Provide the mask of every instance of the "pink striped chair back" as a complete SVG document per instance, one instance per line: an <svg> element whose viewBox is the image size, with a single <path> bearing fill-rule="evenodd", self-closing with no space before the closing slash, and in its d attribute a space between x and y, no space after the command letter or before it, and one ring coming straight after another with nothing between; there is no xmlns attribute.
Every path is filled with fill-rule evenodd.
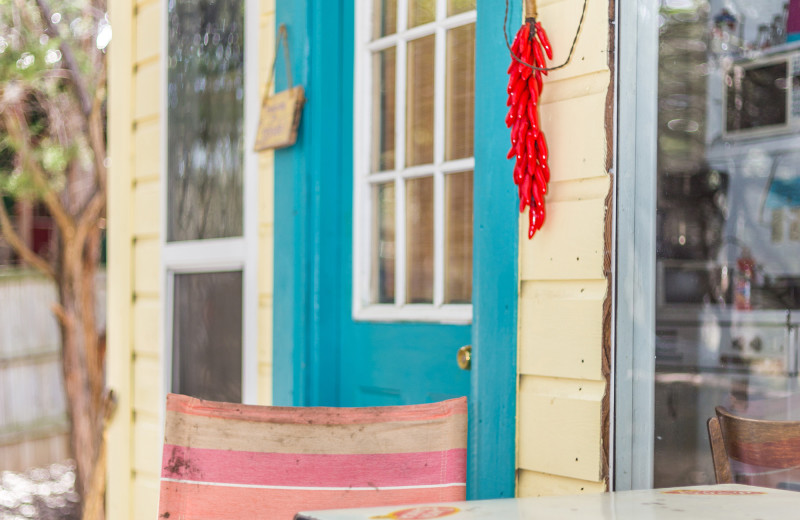
<svg viewBox="0 0 800 520"><path fill-rule="evenodd" d="M466 479L467 407L466 398L419 405L361 408L293 407L269 407L207 401L171 393L167 399L159 510L159 520L232 520L249 519L290 520L297 511L464 500Z"/></svg>

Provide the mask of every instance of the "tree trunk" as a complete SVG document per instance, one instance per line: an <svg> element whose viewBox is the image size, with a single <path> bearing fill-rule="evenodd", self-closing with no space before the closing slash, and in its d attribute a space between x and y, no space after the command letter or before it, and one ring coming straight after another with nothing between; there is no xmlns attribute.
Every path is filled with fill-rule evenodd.
<svg viewBox="0 0 800 520"><path fill-rule="evenodd" d="M95 306L96 300L95 279L99 256L99 231L92 231L84 244L62 244L62 254L56 276L56 281L59 291L59 303L55 309L62 335L62 352L65 387L71 424L71 445L76 464L76 489L83 498L93 489L92 476L96 461L101 454L100 448L104 427L102 393L104 384L103 353L96 322ZM103 520L102 509L94 519Z"/></svg>

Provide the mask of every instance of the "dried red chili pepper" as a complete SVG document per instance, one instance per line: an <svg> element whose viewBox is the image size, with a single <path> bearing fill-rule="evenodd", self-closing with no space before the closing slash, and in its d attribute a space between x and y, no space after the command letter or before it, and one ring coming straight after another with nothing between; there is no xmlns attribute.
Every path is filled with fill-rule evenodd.
<svg viewBox="0 0 800 520"><path fill-rule="evenodd" d="M548 38L540 23L529 17L518 32L512 46L512 52L518 59L536 68L532 68L514 59L508 68L509 81L507 89L509 110L506 119L506 125L511 128L511 140L512 146L508 153L507 158L516 157L513 177L519 193L520 212L529 209L529 239L543 226L546 214L545 201L550 175L547 144L539 122L538 104L543 86L543 75L547 75L547 66L547 59L552 59L552 49Z"/></svg>

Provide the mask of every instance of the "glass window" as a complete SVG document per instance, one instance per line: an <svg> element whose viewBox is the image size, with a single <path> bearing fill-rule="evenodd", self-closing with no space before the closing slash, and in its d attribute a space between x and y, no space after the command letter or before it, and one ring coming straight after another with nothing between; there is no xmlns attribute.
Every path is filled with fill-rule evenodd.
<svg viewBox="0 0 800 520"><path fill-rule="evenodd" d="M167 7L168 22L166 135L167 173L163 189L166 199L166 239L161 251L162 266L169 290L165 297L170 319L164 325L170 355L165 356L166 371L172 378L169 388L173 391L213 400L255 402L257 365L255 351L257 300L257 284L242 281L254 279L256 259L249 254L258 238L256 225L245 226L246 207L254 207L258 198L257 175L245 175L245 168L255 166L254 154L244 147L246 118L259 116L257 112L245 113L246 95L248 106L258 103L256 75L248 74L245 86L245 25L257 31L257 20L245 20L245 0L169 0Z"/></svg>
<svg viewBox="0 0 800 520"><path fill-rule="evenodd" d="M167 102L168 132L167 154L168 166L168 241L176 241L241 236L243 231L243 185L244 27L244 2L240 0L170 0L168 6L168 79Z"/></svg>
<svg viewBox="0 0 800 520"><path fill-rule="evenodd" d="M357 16L369 16L370 34L357 33L356 89L372 102L356 105L355 142L364 144L356 147L354 255L356 259L356 309L385 304L404 309L404 319L439 320L446 316L430 310L448 305L462 305L469 320L472 276L472 196L475 48L475 0L409 0L405 2L382 0L363 1L372 9L357 9ZM402 315L392 311L394 319Z"/></svg>
<svg viewBox="0 0 800 520"><path fill-rule="evenodd" d="M798 385L798 327L800 320L800 70L800 34L787 34L787 19L800 13L790 13L784 0L744 2L662 0L658 55L657 182L657 205L655 325L654 487L714 483L714 475L705 423L718 405L752 418L800 419L800 395ZM785 473L757 482L773 485L794 479Z"/></svg>
<svg viewBox="0 0 800 520"><path fill-rule="evenodd" d="M173 368L172 391L205 399L241 403L242 395L242 271L227 272L179 274L174 275L173 344Z"/></svg>

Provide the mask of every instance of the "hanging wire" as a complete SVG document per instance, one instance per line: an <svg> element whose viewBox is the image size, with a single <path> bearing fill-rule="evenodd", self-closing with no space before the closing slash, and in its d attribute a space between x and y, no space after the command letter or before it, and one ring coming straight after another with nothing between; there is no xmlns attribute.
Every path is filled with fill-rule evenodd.
<svg viewBox="0 0 800 520"><path fill-rule="evenodd" d="M541 71L552 71L560 69L566 66L571 60L582 26L585 16L588 0L584 0L581 15L575 35L573 39L571 47L565 62L557 66L551 67L537 67L524 61L514 54L509 41L507 29L509 6L509 0L505 0L505 9L503 27L504 40L511 56L515 61L534 70ZM535 17L526 18L525 23L535 23ZM532 34L535 29L535 25L532 29Z"/></svg>

